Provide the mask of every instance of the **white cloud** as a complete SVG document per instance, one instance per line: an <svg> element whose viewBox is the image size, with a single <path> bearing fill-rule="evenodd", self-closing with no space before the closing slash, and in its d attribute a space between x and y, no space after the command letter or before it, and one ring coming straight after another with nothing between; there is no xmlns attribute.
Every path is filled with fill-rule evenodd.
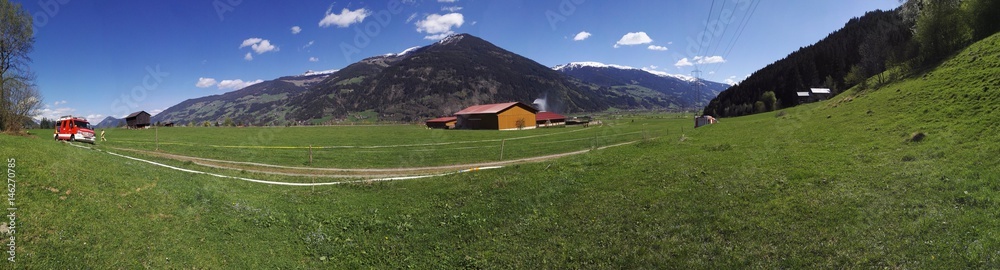
<svg viewBox="0 0 1000 270"><path fill-rule="evenodd" d="M437 0L437 2L442 3L454 3L458 1L459 0Z"/></svg>
<svg viewBox="0 0 1000 270"><path fill-rule="evenodd" d="M724 80L724 83L731 85L734 85L738 83L740 81L736 81L737 76L730 76L730 77Z"/></svg>
<svg viewBox="0 0 1000 270"><path fill-rule="evenodd" d="M709 64L724 63L727 61L720 56L709 56L705 57L697 56L693 59L699 64Z"/></svg>
<svg viewBox="0 0 1000 270"><path fill-rule="evenodd" d="M271 44L269 40L264 40L259 43L252 45L251 48L258 54L262 54L268 52L277 51L281 50L279 48Z"/></svg>
<svg viewBox="0 0 1000 270"><path fill-rule="evenodd" d="M341 14L332 13L332 6L327 11L325 16L319 23L319 27L328 27L332 25L335 25L340 28L345 28L351 25L351 24L363 22L365 18L371 15L371 11L363 8L352 11L346 8L342 9Z"/></svg>
<svg viewBox="0 0 1000 270"><path fill-rule="evenodd" d="M225 90L236 90L241 89L248 86L262 82L264 80L258 80L245 82L239 79L231 80L226 80L218 81L213 78L207 78L201 77L196 84L196 87L203 88L208 88L214 86L218 89Z"/></svg>
<svg viewBox="0 0 1000 270"><path fill-rule="evenodd" d="M618 48L623 45L630 46L635 45L648 44L654 41L644 32L631 32L624 35L613 47Z"/></svg>
<svg viewBox="0 0 1000 270"><path fill-rule="evenodd" d="M448 6L446 7L442 7L441 9L442 11L453 12L461 11L463 8L464 7L456 6Z"/></svg>
<svg viewBox="0 0 1000 270"><path fill-rule="evenodd" d="M262 54L268 52L276 52L281 49L271 44L269 40L258 38L249 38L242 42L239 48L249 47L258 54ZM251 53L247 53L243 58L248 61L252 61L253 57Z"/></svg>
<svg viewBox="0 0 1000 270"><path fill-rule="evenodd" d="M580 41L585 40L590 37L592 36L592 34L588 32L584 31L581 32L575 35L574 40L575 41Z"/></svg>
<svg viewBox="0 0 1000 270"><path fill-rule="evenodd" d="M671 41L666 44L671 45L674 43Z"/></svg>
<svg viewBox="0 0 1000 270"><path fill-rule="evenodd" d="M453 34L455 34L455 32L451 31L449 31L444 33L433 35L425 36L424 39L431 40L440 40L445 38Z"/></svg>
<svg viewBox="0 0 1000 270"><path fill-rule="evenodd" d="M217 84L217 81L213 78L209 78L199 77L197 84L196 82L196 87L201 88L207 88L213 86Z"/></svg>
<svg viewBox="0 0 1000 270"><path fill-rule="evenodd" d="M437 39L441 39L455 32L451 29L461 27L464 23L464 16L460 13L450 13L445 15L431 14L416 23L418 33L425 33L430 34L424 38L433 40Z"/></svg>
<svg viewBox="0 0 1000 270"><path fill-rule="evenodd" d="M659 67L655 65L651 65L643 68L644 69L655 70L659 68Z"/></svg>
<svg viewBox="0 0 1000 270"><path fill-rule="evenodd" d="M148 112L151 116L154 116L164 111L166 109L154 109Z"/></svg>
<svg viewBox="0 0 1000 270"><path fill-rule="evenodd" d="M315 57L311 57L307 60L310 62L318 62L319 60L319 59Z"/></svg>
<svg viewBox="0 0 1000 270"><path fill-rule="evenodd" d="M36 115L34 119L39 120L43 118L51 119L55 120L62 116L68 115L72 115L76 110L73 108L66 107L58 108L48 108L48 107L38 111L38 115Z"/></svg>
<svg viewBox="0 0 1000 270"><path fill-rule="evenodd" d="M307 48L311 47L314 43L314 41L310 41L305 45L304 44L303 48Z"/></svg>
<svg viewBox="0 0 1000 270"><path fill-rule="evenodd" d="M62 101L57 101L53 103L53 106L57 106L62 105L68 103L66 100L60 100Z"/></svg>
<svg viewBox="0 0 1000 270"><path fill-rule="evenodd" d="M245 47L254 45L255 44L259 43L264 40L260 38L249 38L245 40L244 40L240 46L239 48L241 49Z"/></svg>
<svg viewBox="0 0 1000 270"><path fill-rule="evenodd" d="M95 122L98 121L103 120L103 116L105 115L99 114L90 114L84 117L90 121L96 121L90 124L95 125L99 122Z"/></svg>
<svg viewBox="0 0 1000 270"><path fill-rule="evenodd" d="M418 13L414 13L410 15L405 21L406 25L407 24L411 22L416 18L417 18Z"/></svg>
<svg viewBox="0 0 1000 270"><path fill-rule="evenodd" d="M675 65L677 67L693 66L693 63L687 58L682 58L682 59L678 61Z"/></svg>
<svg viewBox="0 0 1000 270"><path fill-rule="evenodd" d="M293 35L296 34L300 33L302 29L300 29L302 28L298 26L295 26L291 27L291 32Z"/></svg>
<svg viewBox="0 0 1000 270"><path fill-rule="evenodd" d="M707 74L712 75L713 75L717 73L714 71L712 71Z"/></svg>
<svg viewBox="0 0 1000 270"><path fill-rule="evenodd" d="M668 49L667 47L654 45L650 45L647 47L649 50L660 51L667 51Z"/></svg>
<svg viewBox="0 0 1000 270"><path fill-rule="evenodd" d="M723 57L719 56L696 56L691 60L687 59L689 58L684 58L679 61L675 64L676 67L691 66L695 64L713 64L724 63L727 61Z"/></svg>
<svg viewBox="0 0 1000 270"><path fill-rule="evenodd" d="M239 79L235 80L224 80L220 81L217 85L218 89L227 90L238 90L264 81L262 80L249 81L245 82Z"/></svg>

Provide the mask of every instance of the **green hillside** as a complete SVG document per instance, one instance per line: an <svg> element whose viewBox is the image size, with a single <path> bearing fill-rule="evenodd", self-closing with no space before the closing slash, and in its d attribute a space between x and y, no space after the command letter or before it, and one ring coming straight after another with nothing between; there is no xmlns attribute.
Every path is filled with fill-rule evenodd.
<svg viewBox="0 0 1000 270"><path fill-rule="evenodd" d="M173 171L51 141L46 133L34 138L0 136L2 158L17 158L17 268L239 268L574 268L1000 268L1000 169L997 101L1000 90L1000 34L969 47L934 70L877 89L851 90L831 100L782 111L730 119L696 130L657 132L658 139L542 163L419 180L309 188L269 186Z"/></svg>

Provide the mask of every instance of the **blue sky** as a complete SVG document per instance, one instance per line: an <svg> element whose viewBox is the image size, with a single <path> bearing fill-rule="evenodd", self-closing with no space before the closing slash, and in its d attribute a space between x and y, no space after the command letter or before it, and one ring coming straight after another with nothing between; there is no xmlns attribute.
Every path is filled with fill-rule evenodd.
<svg viewBox="0 0 1000 270"><path fill-rule="evenodd" d="M400 52L410 47L427 45L450 33L470 33L549 67L570 62L591 61L645 68L675 74L691 75L696 66L703 71L702 77L713 81L734 82L801 47L810 45L843 26L850 19L876 9L897 8L898 0L803 1L799 0L602 1L592 0L493 0L295 1L225 0L72 1L68 0L16 1L21 3L35 18L36 41L31 64L46 106L39 117L55 117L68 114L86 116L96 122L107 116L120 117L139 110L155 113L187 99L228 92L257 81L314 71L338 69L369 56Z"/></svg>

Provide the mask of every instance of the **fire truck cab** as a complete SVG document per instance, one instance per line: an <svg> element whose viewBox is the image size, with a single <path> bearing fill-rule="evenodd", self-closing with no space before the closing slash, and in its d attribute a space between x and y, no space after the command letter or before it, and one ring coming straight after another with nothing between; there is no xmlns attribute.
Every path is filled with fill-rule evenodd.
<svg viewBox="0 0 1000 270"><path fill-rule="evenodd" d="M89 123L85 118L69 116L64 116L59 119L57 123L54 135L54 140L80 141L95 144L95 133L91 128Z"/></svg>

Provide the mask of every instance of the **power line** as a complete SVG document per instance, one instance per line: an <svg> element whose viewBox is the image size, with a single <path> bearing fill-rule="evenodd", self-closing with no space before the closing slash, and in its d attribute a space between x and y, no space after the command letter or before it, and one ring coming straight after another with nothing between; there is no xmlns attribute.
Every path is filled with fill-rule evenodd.
<svg viewBox="0 0 1000 270"><path fill-rule="evenodd" d="M718 36L718 41L713 38L713 42L709 43L715 43L715 49L711 49L711 46L706 53L708 54L702 55L705 57L712 56L716 50L722 42L728 29L729 23L723 24L723 29L722 34ZM719 15L717 20L720 24L722 19L722 14L725 13L725 1L723 1ZM711 23L711 21L708 22Z"/></svg>
<svg viewBox="0 0 1000 270"><path fill-rule="evenodd" d="M714 13L715 5L716 0L713 0L709 10L709 12L705 25L703 29L702 34L706 34L708 31L709 22L710 22L712 18L712 14ZM703 51L701 50L707 46L701 46L700 42L704 41L700 37L696 37L696 38L700 39L695 42L698 42L700 46L698 52L699 54ZM710 42L708 43L711 43L711 39Z"/></svg>
<svg viewBox="0 0 1000 270"><path fill-rule="evenodd" d="M730 43L727 47L726 51L723 55L723 59L727 59L735 45L745 30L747 25L748 25L750 20L755 13L760 3L760 0L756 0L758 1L752 3L753 7L749 10L751 10L748 16L745 16L741 23L740 27L738 28L737 33L734 39ZM722 65L716 67L711 73L715 73Z"/></svg>

